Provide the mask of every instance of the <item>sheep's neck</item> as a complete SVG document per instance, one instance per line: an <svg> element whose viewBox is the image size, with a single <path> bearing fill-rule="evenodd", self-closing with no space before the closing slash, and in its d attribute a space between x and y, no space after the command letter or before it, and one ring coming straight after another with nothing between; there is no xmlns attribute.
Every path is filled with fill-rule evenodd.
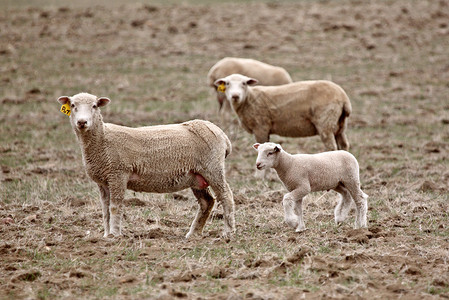
<svg viewBox="0 0 449 300"><path fill-rule="evenodd" d="M105 157L104 140L105 140L104 133L104 125L102 121L95 127L88 131L82 133L76 132L77 136L81 143L81 147L85 164L89 174L89 169L92 163L103 165L102 163Z"/></svg>
<svg viewBox="0 0 449 300"><path fill-rule="evenodd" d="M288 190L290 185L288 178L289 178L287 174L289 170L293 163L293 161L292 163L293 158L290 154L285 152L286 151L282 151L278 154L279 156L277 162L277 164L273 167L276 171L279 177L286 187L287 187Z"/></svg>

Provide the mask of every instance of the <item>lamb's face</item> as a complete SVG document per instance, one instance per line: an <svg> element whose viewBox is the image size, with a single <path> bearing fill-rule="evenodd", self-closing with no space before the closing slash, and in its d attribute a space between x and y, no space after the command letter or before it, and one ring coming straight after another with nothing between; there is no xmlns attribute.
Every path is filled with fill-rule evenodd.
<svg viewBox="0 0 449 300"><path fill-rule="evenodd" d="M256 79L250 78L246 76L238 74L233 74L226 77L216 80L214 84L217 88L223 85L225 86L225 90L226 100L230 102L233 107L237 106L244 102L247 96L248 90L248 86L256 85L258 82Z"/></svg>
<svg viewBox="0 0 449 300"><path fill-rule="evenodd" d="M257 143L253 145L253 148L257 150L258 152L257 160L256 161L256 165L257 169L262 170L272 168L276 165L279 152L283 149L282 148L279 144L271 143L267 143L261 144Z"/></svg>
<svg viewBox="0 0 449 300"><path fill-rule="evenodd" d="M63 96L58 99L58 102L64 105L64 104L69 103L71 108L70 120L73 128L78 132L85 132L90 130L93 126L96 120L100 120L100 112L99 107L107 105L110 101L109 99L104 97L98 98L93 95L85 93L81 93L71 97Z"/></svg>

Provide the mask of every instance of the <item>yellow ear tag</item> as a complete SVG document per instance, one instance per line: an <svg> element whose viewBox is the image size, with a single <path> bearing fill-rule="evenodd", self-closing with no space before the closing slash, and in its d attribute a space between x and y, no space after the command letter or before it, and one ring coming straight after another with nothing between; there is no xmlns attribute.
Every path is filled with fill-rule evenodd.
<svg viewBox="0 0 449 300"><path fill-rule="evenodd" d="M71 112L71 108L69 104L70 103L64 103L66 104L62 105L60 111L68 116L70 116Z"/></svg>
<svg viewBox="0 0 449 300"><path fill-rule="evenodd" d="M217 87L217 91L220 92L224 93L226 89L225 84L223 83L221 84Z"/></svg>

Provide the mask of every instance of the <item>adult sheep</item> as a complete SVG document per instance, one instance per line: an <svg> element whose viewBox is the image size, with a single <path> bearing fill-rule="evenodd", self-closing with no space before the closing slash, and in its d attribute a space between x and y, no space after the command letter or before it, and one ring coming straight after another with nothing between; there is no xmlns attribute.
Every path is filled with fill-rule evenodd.
<svg viewBox="0 0 449 300"><path fill-rule="evenodd" d="M268 142L270 134L275 134L288 137L305 137L319 135L327 150L349 150L349 144L345 132L347 120L352 110L350 100L342 88L333 82L323 80L294 82L289 84L277 86L253 86L258 83L257 79L252 78L239 74L233 74L215 81L215 86L225 85L225 94L233 109L236 113L243 128L250 133L254 135L257 142L262 143Z"/></svg>
<svg viewBox="0 0 449 300"><path fill-rule="evenodd" d="M111 234L115 236L121 235L121 207L126 189L142 192L166 193L191 188L199 203L199 209L186 237L190 237L193 233L201 233L215 202L208 189L209 184L218 199L223 205L225 226L223 235L227 236L235 231L234 204L232 192L225 178L225 158L231 151L231 143L221 129L207 121L195 120L179 124L164 125L133 128L103 122L99 108L111 103L108 98L95 96L87 93L80 93L72 97L62 96L57 101L71 110L70 121L81 147L85 167L88 175L99 187L103 212L104 236Z"/></svg>
<svg viewBox="0 0 449 300"><path fill-rule="evenodd" d="M230 108L229 102L225 101L226 97L223 92L217 90L215 84L216 80L236 73L257 79L260 85L273 86L291 83L292 80L289 74L284 68L275 66L259 61L253 59L229 57L225 57L212 66L207 76L209 86L211 86L216 92L219 105L219 110L223 112L232 110ZM224 109L222 109L224 105Z"/></svg>

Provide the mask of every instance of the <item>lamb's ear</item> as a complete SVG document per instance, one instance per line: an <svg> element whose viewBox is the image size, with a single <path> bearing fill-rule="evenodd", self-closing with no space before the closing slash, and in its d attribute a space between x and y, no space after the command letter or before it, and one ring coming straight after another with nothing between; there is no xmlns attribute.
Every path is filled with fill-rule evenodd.
<svg viewBox="0 0 449 300"><path fill-rule="evenodd" d="M258 150L258 147L261 145L259 143L255 143L253 146L254 149Z"/></svg>
<svg viewBox="0 0 449 300"><path fill-rule="evenodd" d="M225 78L220 78L222 79L217 79L214 83L215 86L217 87L223 84L226 84L226 80L223 79Z"/></svg>
<svg viewBox="0 0 449 300"><path fill-rule="evenodd" d="M57 101L61 104L63 105L67 103L70 103L70 97L66 96L62 96L60 97L59 97Z"/></svg>
<svg viewBox="0 0 449 300"><path fill-rule="evenodd" d="M258 82L258 80L253 78L249 78L246 82L248 86L249 85L252 86L257 84Z"/></svg>
<svg viewBox="0 0 449 300"><path fill-rule="evenodd" d="M111 101L109 98L105 97L101 97L97 99L97 106L100 107L108 105Z"/></svg>

